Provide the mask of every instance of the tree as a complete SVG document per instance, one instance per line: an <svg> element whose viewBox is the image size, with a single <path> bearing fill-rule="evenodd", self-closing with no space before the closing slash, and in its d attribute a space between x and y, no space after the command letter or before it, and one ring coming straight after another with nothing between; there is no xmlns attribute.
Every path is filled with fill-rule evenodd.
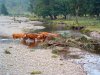
<svg viewBox="0 0 100 75"><path fill-rule="evenodd" d="M57 16L61 14L62 16L63 14L66 20L66 16L69 12L68 0L37 0L37 4L34 12L38 15L41 16L45 17L48 16L52 19L57 19Z"/></svg>
<svg viewBox="0 0 100 75"><path fill-rule="evenodd" d="M66 19L68 14L70 14L70 11L69 0L57 0L58 6L59 6L58 9L59 13L64 16L64 19Z"/></svg>
<svg viewBox="0 0 100 75"><path fill-rule="evenodd" d="M59 10L59 6L57 2L59 1L56 0L37 0L36 3L36 5L34 9L34 13L38 15L38 16L47 17L48 16L52 19L57 19L58 14L59 16L60 11Z"/></svg>
<svg viewBox="0 0 100 75"><path fill-rule="evenodd" d="M91 15L89 16L93 15L94 16L95 15L99 16L100 14L100 0L30 0L31 4L31 11L33 11L36 15L41 16L44 18L49 16L51 19L57 19L58 14L59 15L63 15L66 20L67 15L69 14L73 16L76 16L76 22L78 25L78 16ZM34 5L34 10L33 8Z"/></svg>
<svg viewBox="0 0 100 75"><path fill-rule="evenodd" d="M96 14L98 18L100 14L100 0L95 0L94 5L93 12L95 16Z"/></svg>
<svg viewBox="0 0 100 75"><path fill-rule="evenodd" d="M1 14L6 15L8 15L9 14L5 5L6 4L2 4L1 7Z"/></svg>
<svg viewBox="0 0 100 75"><path fill-rule="evenodd" d="M79 24L78 21L79 12L81 4L81 1L83 0L70 0L71 13L76 16L76 23Z"/></svg>
<svg viewBox="0 0 100 75"><path fill-rule="evenodd" d="M33 13L36 6L36 0L29 0L29 10L32 14Z"/></svg>

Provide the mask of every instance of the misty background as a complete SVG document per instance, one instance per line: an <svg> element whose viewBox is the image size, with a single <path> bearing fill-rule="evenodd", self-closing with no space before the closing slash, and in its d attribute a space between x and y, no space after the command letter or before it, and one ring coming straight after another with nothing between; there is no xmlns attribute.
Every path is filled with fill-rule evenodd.
<svg viewBox="0 0 100 75"><path fill-rule="evenodd" d="M4 4L7 9L7 10L9 13L10 14L27 14L28 12L29 4L29 0L0 0L0 9L1 7L2 9L2 4ZM0 10L1 13L1 9Z"/></svg>

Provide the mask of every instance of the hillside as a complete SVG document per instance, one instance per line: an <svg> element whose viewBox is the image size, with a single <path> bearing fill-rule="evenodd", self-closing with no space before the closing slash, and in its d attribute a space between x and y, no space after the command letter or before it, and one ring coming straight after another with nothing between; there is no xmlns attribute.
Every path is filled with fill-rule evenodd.
<svg viewBox="0 0 100 75"><path fill-rule="evenodd" d="M10 14L22 14L27 12L29 5L29 0L0 0L0 6L2 3L6 3L5 4Z"/></svg>

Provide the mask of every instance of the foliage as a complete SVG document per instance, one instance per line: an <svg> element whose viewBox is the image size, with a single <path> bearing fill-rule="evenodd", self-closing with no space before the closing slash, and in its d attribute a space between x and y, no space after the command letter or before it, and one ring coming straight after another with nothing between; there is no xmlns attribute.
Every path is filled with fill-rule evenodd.
<svg viewBox="0 0 100 75"><path fill-rule="evenodd" d="M37 14L38 16L42 16L44 18L49 16L51 19L57 19L57 16L59 16L59 15L63 15L66 20L68 14L76 16L77 19L77 16L87 16L87 15L92 15L92 16L95 16L96 15L96 16L100 16L99 14L100 14L100 0L34 0L30 2L33 2L34 5L34 2L33 1L35 1L35 6L34 6L34 13ZM32 6L32 4L30 6ZM32 10L33 10L33 9Z"/></svg>
<svg viewBox="0 0 100 75"><path fill-rule="evenodd" d="M8 15L9 14L5 5L3 3L1 6L1 14L6 15Z"/></svg>
<svg viewBox="0 0 100 75"><path fill-rule="evenodd" d="M5 54L11 54L10 51L6 50L5 49Z"/></svg>
<svg viewBox="0 0 100 75"><path fill-rule="evenodd" d="M27 14L28 13L29 1L30 0L0 0L0 7L1 9L1 4L4 4L7 8L10 15L17 14Z"/></svg>
<svg viewBox="0 0 100 75"><path fill-rule="evenodd" d="M32 70L31 75L41 74L43 72L39 71L33 71Z"/></svg>
<svg viewBox="0 0 100 75"><path fill-rule="evenodd" d="M53 53L52 58L57 58L59 56L55 54L54 55Z"/></svg>

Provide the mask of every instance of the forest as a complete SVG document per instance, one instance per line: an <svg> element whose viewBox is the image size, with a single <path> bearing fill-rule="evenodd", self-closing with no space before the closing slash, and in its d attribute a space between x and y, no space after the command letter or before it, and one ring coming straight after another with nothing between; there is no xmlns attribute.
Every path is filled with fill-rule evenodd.
<svg viewBox="0 0 100 75"><path fill-rule="evenodd" d="M6 11L10 14L8 15L19 14L27 14L28 12L29 4L29 0L0 0L0 8L1 8L0 12L7 10ZM6 8L6 9L5 10L5 8ZM3 9L3 10L2 11L2 9ZM2 14L2 13L1 12L1 14Z"/></svg>
<svg viewBox="0 0 100 75"><path fill-rule="evenodd" d="M69 14L73 16L95 16L99 17L100 15L100 0L30 0L30 11L35 13L36 15L41 16L44 18L48 16L52 19L57 19L57 16L62 15L63 15L66 20L67 15L69 15Z"/></svg>
<svg viewBox="0 0 100 75"><path fill-rule="evenodd" d="M36 14L38 16L42 16L44 18L48 17L49 15L50 19L57 19L57 16L61 15L65 20L67 17L67 15L76 16L92 16L99 17L100 15L100 0L0 0L0 4L1 12L2 14L2 10L3 12L6 11L4 12L8 12L7 15L8 13L13 14L21 14L28 13L28 12ZM4 10L4 11L1 9L3 8Z"/></svg>

